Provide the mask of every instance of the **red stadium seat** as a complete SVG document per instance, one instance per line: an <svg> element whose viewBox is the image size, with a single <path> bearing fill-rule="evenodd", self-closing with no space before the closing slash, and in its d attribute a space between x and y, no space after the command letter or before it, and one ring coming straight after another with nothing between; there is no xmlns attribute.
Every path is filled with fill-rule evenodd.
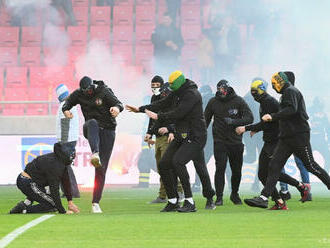
<svg viewBox="0 0 330 248"><path fill-rule="evenodd" d="M90 29L90 40L97 40L107 46L110 46L110 26L91 26Z"/></svg>
<svg viewBox="0 0 330 248"><path fill-rule="evenodd" d="M150 72L152 68L153 58L153 45L137 45L135 48L135 65L142 66L146 72Z"/></svg>
<svg viewBox="0 0 330 248"><path fill-rule="evenodd" d="M110 25L110 19L111 9L109 6L99 7L94 6L92 7L91 8L91 25L95 25L93 26L100 25Z"/></svg>
<svg viewBox="0 0 330 248"><path fill-rule="evenodd" d="M39 87L37 88L29 88L28 93L28 100L31 101L49 101L50 99L50 93L49 91L50 89L46 87ZM48 113L48 103L32 103L26 105L26 114L29 115L47 115Z"/></svg>
<svg viewBox="0 0 330 248"><path fill-rule="evenodd" d="M25 88L6 88L5 90L4 101L26 101L27 99L27 93L26 95L27 89ZM7 103L9 104L5 104L4 107L2 114L5 115L24 115L25 109L25 104L19 103L20 104L11 103Z"/></svg>
<svg viewBox="0 0 330 248"><path fill-rule="evenodd" d="M88 7L74 7L73 9L75 18L78 26L87 26L88 24Z"/></svg>
<svg viewBox="0 0 330 248"><path fill-rule="evenodd" d="M131 5L131 7L134 3L134 0L115 0L115 5Z"/></svg>
<svg viewBox="0 0 330 248"><path fill-rule="evenodd" d="M41 45L42 35L42 28L40 27L22 27L22 35L21 46L26 47L40 46Z"/></svg>
<svg viewBox="0 0 330 248"><path fill-rule="evenodd" d="M112 58L113 62L120 64L129 65L131 65L133 61L133 53L132 46L130 45L113 45L112 50Z"/></svg>
<svg viewBox="0 0 330 248"><path fill-rule="evenodd" d="M69 26L67 32L71 40L71 45L74 46L83 46L87 44L87 26Z"/></svg>
<svg viewBox="0 0 330 248"><path fill-rule="evenodd" d="M148 25L155 26L156 12L156 6L154 5L146 5L148 6L142 5L137 5L136 8L136 25Z"/></svg>
<svg viewBox="0 0 330 248"><path fill-rule="evenodd" d="M154 27L152 26L146 26L142 25L144 26L136 26L136 45L148 45L152 44L151 40L151 36L154 30Z"/></svg>
<svg viewBox="0 0 330 248"><path fill-rule="evenodd" d="M187 25L182 25L181 28L182 37L183 37L185 45L186 44L197 44L199 41L201 34L201 26L199 25L191 25L185 26Z"/></svg>
<svg viewBox="0 0 330 248"><path fill-rule="evenodd" d="M74 8L75 7L88 7L89 3L89 0L72 0L72 4ZM67 0L67 1L71 1L71 0Z"/></svg>
<svg viewBox="0 0 330 248"><path fill-rule="evenodd" d="M17 47L0 47L0 52L1 56L0 57L0 66L17 66L18 53L17 52Z"/></svg>
<svg viewBox="0 0 330 248"><path fill-rule="evenodd" d="M17 27L0 27L0 46L3 47L17 47L19 42L19 28Z"/></svg>
<svg viewBox="0 0 330 248"><path fill-rule="evenodd" d="M6 70L6 87L15 88L26 88L27 86L27 68L25 67L8 67Z"/></svg>
<svg viewBox="0 0 330 248"><path fill-rule="evenodd" d="M113 44L116 45L125 45L132 44L133 40L133 26L114 26L113 29Z"/></svg>
<svg viewBox="0 0 330 248"><path fill-rule="evenodd" d="M40 47L21 47L20 54L20 65L23 66L40 66Z"/></svg>
<svg viewBox="0 0 330 248"><path fill-rule="evenodd" d="M181 9L181 24L186 25L200 25L201 22L200 7L199 5L186 5L182 8Z"/></svg>
<svg viewBox="0 0 330 248"><path fill-rule="evenodd" d="M70 46L72 47L68 47L67 52L68 61L69 65L75 63L79 57L84 56L86 52L86 47L84 46Z"/></svg>
<svg viewBox="0 0 330 248"><path fill-rule="evenodd" d="M154 6L156 5L156 1L154 0L136 0L136 5L145 5L149 6L154 5Z"/></svg>
<svg viewBox="0 0 330 248"><path fill-rule="evenodd" d="M11 26L11 17L7 9L5 8L0 8L0 26Z"/></svg>
<svg viewBox="0 0 330 248"><path fill-rule="evenodd" d="M132 26L133 24L133 5L120 5L118 6L114 6L113 13L113 21L114 25L125 25Z"/></svg>

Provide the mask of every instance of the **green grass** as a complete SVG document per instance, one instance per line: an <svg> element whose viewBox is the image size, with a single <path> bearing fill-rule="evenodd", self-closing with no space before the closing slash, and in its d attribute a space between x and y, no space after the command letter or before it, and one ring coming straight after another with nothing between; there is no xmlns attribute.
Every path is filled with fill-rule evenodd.
<svg viewBox="0 0 330 248"><path fill-rule="evenodd" d="M74 201L82 210L80 215L58 215L30 229L13 241L8 247L85 247L144 248L187 247L191 248L231 247L330 247L330 200L327 191L322 187L323 194L313 192L313 202L301 204L297 194L288 203L290 211L272 211L244 206L234 206L228 199L228 194L224 199L224 206L220 207L213 211L204 210L205 201L200 194L195 196L198 212L186 214L180 213L159 213L163 205L151 205L146 203L156 196L156 188L143 190L137 189L106 189L101 204L104 214L90 214L90 208L91 192L83 192L81 198ZM22 199L22 194L14 187L4 187L0 188L0 239L16 228L41 215L7 215L8 210ZM243 190L242 197L248 197L252 196L251 192Z"/></svg>

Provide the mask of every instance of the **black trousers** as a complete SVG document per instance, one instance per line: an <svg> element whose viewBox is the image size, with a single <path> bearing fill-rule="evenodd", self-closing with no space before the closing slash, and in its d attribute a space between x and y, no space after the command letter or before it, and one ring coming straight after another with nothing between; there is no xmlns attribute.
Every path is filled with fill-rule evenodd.
<svg viewBox="0 0 330 248"><path fill-rule="evenodd" d="M269 164L273 155L275 149L277 144L277 140L276 142L265 142L259 156L259 164L258 175L259 179L265 187L266 183L269 169ZM297 187L299 186L299 182L297 180L286 174L281 171L279 178L279 181L289 184L293 186ZM280 196L276 188L277 187L275 187L271 195L274 201L280 199Z"/></svg>
<svg viewBox="0 0 330 248"><path fill-rule="evenodd" d="M310 143L310 132L306 133L302 133L290 138L280 139L276 146L273 156L270 162L266 184L264 188L261 193L263 196L269 197L273 191L276 184L280 176L281 171L285 164L288 158L293 154L297 156L303 163L307 170L319 178L327 187L330 191L330 178L326 171L322 169L314 159Z"/></svg>
<svg viewBox="0 0 330 248"><path fill-rule="evenodd" d="M159 172L164 184L167 195L169 199L178 197L177 190L177 177L179 177L181 183L184 191L185 197L188 198L192 197L189 174L187 170L186 165L189 161L194 160L195 169L201 178L203 186L203 195L208 198L213 196L211 189L212 189L209 177L207 178L208 174L205 163L203 151L203 146L199 143L187 139L182 142L175 140L170 143L165 153L160 161L159 166ZM204 191L204 183L205 185L205 194Z"/></svg>
<svg viewBox="0 0 330 248"><path fill-rule="evenodd" d="M85 122L83 128L84 137L87 138L91 149L92 153L99 152L100 159L102 166L99 168L95 168L95 178L94 183L93 198L92 203L99 203L101 198L105 182L105 178L108 165L112 152L115 139L115 131L106 129L100 127L95 119L92 119Z"/></svg>
<svg viewBox="0 0 330 248"><path fill-rule="evenodd" d="M234 194L238 193L241 179L241 172L242 168L243 160L244 145L242 144L228 145L221 142L214 142L214 152L216 168L215 177L215 182L216 194L218 198L222 198L225 182L225 174L227 162L228 158L231 169L232 173L231 179L232 193Z"/></svg>
<svg viewBox="0 0 330 248"><path fill-rule="evenodd" d="M41 213L54 212L55 210L55 204L53 199L50 195L46 194L46 192L45 188L38 185L29 178L25 177L20 174L17 178L17 186L21 191L31 202L35 201L39 203L39 204L27 206L27 213Z"/></svg>

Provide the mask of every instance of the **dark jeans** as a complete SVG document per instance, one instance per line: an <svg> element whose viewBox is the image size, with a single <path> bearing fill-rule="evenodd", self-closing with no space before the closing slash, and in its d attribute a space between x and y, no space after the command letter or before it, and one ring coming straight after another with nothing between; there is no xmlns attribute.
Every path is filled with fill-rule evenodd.
<svg viewBox="0 0 330 248"><path fill-rule="evenodd" d="M31 202L35 201L39 203L39 204L27 206L27 213L40 213L53 212L55 207L55 205L54 201L50 195L46 194L46 192L45 188L38 185L29 178L25 177L20 174L17 178L17 186L21 191Z"/></svg>
<svg viewBox="0 0 330 248"><path fill-rule="evenodd" d="M242 168L243 158L244 145L240 144L230 145L219 142L214 142L214 152L216 168L215 177L215 182L216 194L218 198L222 198L225 182L225 174L227 162L228 158L231 169L232 173L231 179L232 191L233 195L234 194L238 193L241 179L241 172Z"/></svg>
<svg viewBox="0 0 330 248"><path fill-rule="evenodd" d="M186 166L187 163L192 160L198 160L195 166L197 165L197 169L199 172L201 166L205 166L205 160L204 163L199 159L204 158L202 153L203 147L199 143L187 139L181 142L175 140L170 143L165 153L161 159L159 165L159 172L164 184L168 198L176 198L178 195L176 186L177 182L176 178L178 176L182 185L186 199L192 197L189 174L188 173Z"/></svg>
<svg viewBox="0 0 330 248"><path fill-rule="evenodd" d="M280 139L276 146L273 156L272 160L270 161L268 175L267 179L266 184L261 194L267 197L269 197L273 191L277 181L278 181L281 171L285 164L288 158L293 154L299 158L303 163L307 170L316 176L330 189L330 178L326 171L319 166L317 162L315 162L312 152L311 146L309 141L310 139L310 132L299 134L291 138Z"/></svg>
<svg viewBox="0 0 330 248"><path fill-rule="evenodd" d="M85 122L83 128L84 137L87 138L92 152L93 153L99 152L100 159L102 167L98 168L95 168L95 177L93 194L93 198L92 203L99 203L101 198L105 182L105 178L108 165L112 152L115 139L115 131L106 129L100 127L95 119L92 119Z"/></svg>

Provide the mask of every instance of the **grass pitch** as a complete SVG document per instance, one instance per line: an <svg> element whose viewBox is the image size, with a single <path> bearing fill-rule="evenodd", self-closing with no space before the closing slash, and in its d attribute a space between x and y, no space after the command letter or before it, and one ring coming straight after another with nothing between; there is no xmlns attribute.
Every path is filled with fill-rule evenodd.
<svg viewBox="0 0 330 248"><path fill-rule="evenodd" d="M228 194L224 198L224 206L220 207L213 211L204 210L205 201L199 193L194 196L198 210L196 213L159 213L164 204L148 204L157 194L157 189L106 189L100 204L104 214L91 214L91 192L82 192L82 198L73 200L81 209L80 215L58 215L28 230L12 242L8 247L71 247L98 247L133 248L138 247L149 248L182 247L196 248L227 247L313 247L330 247L330 193L322 186L322 193L316 193L313 186L313 201L302 204L298 201L299 197L295 195L288 203L289 211L271 211L245 206L234 206L229 200ZM0 239L15 229L40 216L40 215L7 215L7 211L24 197L14 186L0 186ZM243 190L242 198L254 196L252 192Z"/></svg>

